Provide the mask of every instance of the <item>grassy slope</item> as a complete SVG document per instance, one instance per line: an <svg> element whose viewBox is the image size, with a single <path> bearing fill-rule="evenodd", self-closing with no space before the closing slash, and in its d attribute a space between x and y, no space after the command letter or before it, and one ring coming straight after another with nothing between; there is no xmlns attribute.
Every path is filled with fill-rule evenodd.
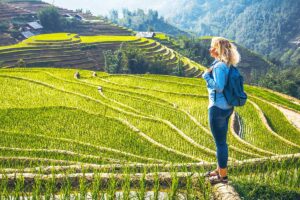
<svg viewBox="0 0 300 200"><path fill-rule="evenodd" d="M1 101L2 112L6 113L0 130L17 132L54 134L59 132L69 138L79 132L89 141L95 132L103 132L103 138L95 139L90 140L101 146L110 147L117 136L105 137L105 129L101 129L101 122L93 122L92 117L96 119L104 115L105 122L105 115L116 120L119 118L128 122L164 147L155 147L149 152L139 152L140 143L135 147L128 142L123 141L114 146L119 150L134 154L173 162L180 159L187 160L182 155L177 157L155 153L156 149L168 147L183 153L191 159L196 158L207 161L212 161L215 149L212 137L208 132L206 91L203 80L197 79L187 79L168 76L144 75L133 76L129 75L110 75L102 73L97 77L92 77L90 71L80 71L81 79L77 80L73 78L74 70L40 69L31 70L23 69L14 69L10 70L1 70L1 79L3 83L2 91L10 91ZM246 140L258 147L272 152L272 145L282 145L282 141L273 138L258 140L258 137L265 137L263 132L267 132L264 124L257 117L253 118L256 112L250 103L246 107L237 109L245 122L245 126L250 127L245 129ZM238 147L237 151L232 150L230 156L235 159L241 160L252 157L241 150L248 150L247 145L239 144L230 138L231 146ZM36 114L34 108L49 107L49 115L42 116L39 124L34 123ZM85 117L78 119L74 113L83 111L92 114L88 123L84 121ZM286 147L273 153L295 153L299 152L298 148ZM283 128L274 128L277 132L287 139L295 138L295 129L289 134L281 134ZM56 117L50 108L62 112L66 119ZM105 90L101 96L96 90L100 84ZM71 122L71 127L67 124L61 128L59 121ZM27 116L28 120L24 118L18 118L18 112L22 112L22 116ZM130 136L132 140L137 142L140 137ZM68 109L68 107L79 109L78 111ZM127 148L121 144L129 144ZM48 125L53 120L52 127ZM121 132L107 130L107 132ZM78 136L77 140L84 140ZM58 106L64 106L61 108L54 108ZM102 144L103 139L107 142ZM22 124L25 120L27 124ZM87 128L82 128L82 124ZM187 112L191 113L190 117ZM21 83L22 87L18 87Z"/></svg>
<svg viewBox="0 0 300 200"><path fill-rule="evenodd" d="M194 78L185 78L172 76L148 75L111 75L100 71L94 78L91 71L79 70L81 79L74 79L75 69L28 68L23 69L16 68L14 69L0 69L1 94L0 101L0 136L1 168L11 168L20 169L39 166L58 165L68 166L75 163L86 164L143 163L186 163L203 161L210 162L215 161L213 140L209 132L207 120L207 94L203 80ZM299 195L297 172L299 161L294 159L283 162L254 164L230 169L234 186L242 196L254 199L263 195L279 198L290 192L291 199ZM271 136L267 136L267 131L252 104L248 104L244 107L236 110L248 127L246 141L259 148L281 154L298 152L300 151ZM299 133L281 116L281 121L273 117L271 112L279 112L271 106L251 97L266 115L274 131L286 139L291 140ZM245 160L258 157L268 156L235 139L230 133L228 137L230 159ZM286 147L273 151L271 145ZM97 91L98 86L102 86L102 94ZM251 184L255 183L255 187L247 187ZM264 191L254 195L257 190ZM258 91L264 91L259 88L253 88ZM283 130L292 130L287 133ZM260 144L257 137L261 138Z"/></svg>

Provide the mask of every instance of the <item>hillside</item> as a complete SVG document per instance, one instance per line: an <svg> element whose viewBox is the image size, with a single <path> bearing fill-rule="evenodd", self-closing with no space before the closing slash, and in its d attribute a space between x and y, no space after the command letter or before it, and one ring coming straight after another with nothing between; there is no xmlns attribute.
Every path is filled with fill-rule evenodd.
<svg viewBox="0 0 300 200"><path fill-rule="evenodd" d="M174 38L175 37L160 38L156 39L161 43L171 48L197 62L204 66L210 66L214 59L210 55L208 50L209 50L211 42L211 36L202 36L204 37L200 37L190 38L186 37ZM245 81L249 84L257 84L257 80L261 77L264 77L268 70L275 65L269 61L265 59L260 55L253 52L239 44L233 41L234 44L236 45L241 56L241 62L237 65L244 77Z"/></svg>
<svg viewBox="0 0 300 200"><path fill-rule="evenodd" d="M122 46L128 46L139 49L145 53L145 58L150 62L156 55L160 55L165 68L175 68L180 60L181 61L186 72L184 76L199 76L205 68L199 64L194 62L187 58L182 56L175 51L167 47L152 39L140 38L133 36L118 36L114 35L106 36L80 36L76 34L64 33L57 33L55 34L45 34L34 36L15 45L0 47L0 57L1 61L0 66L5 67L16 67L20 61L24 61L26 66L42 66L46 67L48 66L65 67L98 70L104 70L105 62L103 51L111 50L113 51L118 49Z"/></svg>
<svg viewBox="0 0 300 200"><path fill-rule="evenodd" d="M75 15L77 14L83 17L86 21L81 22L80 24L73 28L68 28L64 29L65 32L69 32L76 33L82 35L132 35L132 31L131 31L126 28L117 25L103 19L84 12L75 11L64 8L57 7L60 14L64 14ZM51 5L47 3L40 1L19 1L21 2L15 1L9 2L10 6L19 8L27 10L35 14L37 13L44 8L45 8Z"/></svg>
<svg viewBox="0 0 300 200"><path fill-rule="evenodd" d="M50 6L50 4L40 1L32 1L28 0L22 1L17 1L13 0L13 1L4 2L0 3L0 19L1 17L0 28L0 45L14 44L20 41L25 38L21 34L21 29L29 22L38 20L38 12ZM120 35L129 36L134 34L131 30L113 23L100 17L93 16L89 13L85 13L81 11L75 11L63 8L55 7L61 16L66 15L73 16L77 15L81 16L84 20L79 20L73 21L72 25L63 27L61 31L64 32L69 32L76 33L82 35ZM43 29L40 33L49 33L48 30Z"/></svg>
<svg viewBox="0 0 300 200"><path fill-rule="evenodd" d="M135 11L129 11L128 9L124 9L122 14L122 18L119 17L119 14L117 10L112 10L110 13L109 19L113 22L120 25L121 26L127 27L133 30L138 31L148 31L163 32L169 35L178 36L182 35L191 36L188 32L181 30L178 28L172 25L165 20L163 16L159 17L158 12L150 9L147 14L143 11L145 10L139 9Z"/></svg>
<svg viewBox="0 0 300 200"><path fill-rule="evenodd" d="M27 189L34 192L28 195L38 198L55 194L65 197L70 195L74 189L73 195L93 195L97 197L104 193L112 197L119 188L127 197L133 186L137 188L135 195L145 195L145 188L152 190L155 194L166 195L171 199L178 195L188 195L208 200L214 193L201 177L201 173L215 166L215 148L212 136L209 131L207 119L207 93L203 79L155 75L116 75L99 72L93 75L92 71L72 69L36 68L16 68L14 69L0 69L0 93L6 95L0 95L0 131L1 171L7 175L0 177L2 182L11 184L1 186L0 195L22 195L25 180ZM235 109L235 116L231 120L231 127L228 135L230 167L229 167L232 184L242 197L253 199L272 197L272 199L298 199L300 195L299 186L300 146L299 129L295 128L282 111L287 109L299 118L300 108L299 101L262 88L247 86L246 90L249 95L249 100L245 107ZM76 71L81 75L79 79L73 78Z"/></svg>
<svg viewBox="0 0 300 200"><path fill-rule="evenodd" d="M180 65L183 70L182 75L199 77L202 72L204 67L179 54L175 51L151 39L135 38L132 30L114 24L102 18L96 17L89 14L78 11L74 11L62 8L57 8L60 15L67 14L73 15L77 14L85 18L84 20L76 21L75 25L69 26L64 28L65 33L58 33L50 35L35 36L25 40L21 40L19 28L20 30L24 24L33 19L26 19L31 17L36 18L37 14L40 10L49 6L49 4L41 1L10 1L1 4L7 8L0 10L0 14L7 14L11 13L10 18L6 18L7 28L1 35L0 42L0 67L13 67L22 65L30 67L39 66L48 66L63 67L80 68L98 70L104 70L105 64L105 59L104 52L110 51L114 52L123 46L129 46L143 51L146 62L149 63L155 59L159 59L166 69L173 69ZM14 16L15 9L25 11L19 15ZM19 43L9 46L8 44L16 43L19 39ZM47 31L43 30L42 33Z"/></svg>
<svg viewBox="0 0 300 200"><path fill-rule="evenodd" d="M271 63L271 62L265 59L260 55L250 50L235 42L233 43L236 45L241 56L241 61L238 65L238 67L242 74L246 82L250 84L255 84L257 79L264 76L271 67L275 65ZM210 46L211 42L211 37L203 37L199 39L201 44L200 47L200 52L206 52L206 56L200 55L202 56L198 55L198 59L196 61L204 65L208 65L213 61L210 56L207 50ZM206 62L209 61L211 62Z"/></svg>
<svg viewBox="0 0 300 200"><path fill-rule="evenodd" d="M234 1L228 0L177 0L175 4L174 12L169 12L166 17L170 23L184 30L192 31L199 36L208 35L218 35L230 38L234 40L238 43L254 51L281 61L286 65L298 65L299 55L298 46L295 42L300 33L299 23L300 17L299 13L300 7L300 1L296 0L283 1L277 0L238 0Z"/></svg>

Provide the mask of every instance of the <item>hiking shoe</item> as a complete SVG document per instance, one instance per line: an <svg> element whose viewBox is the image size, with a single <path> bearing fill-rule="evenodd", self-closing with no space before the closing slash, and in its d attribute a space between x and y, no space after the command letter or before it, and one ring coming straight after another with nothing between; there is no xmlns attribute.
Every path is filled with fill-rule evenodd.
<svg viewBox="0 0 300 200"><path fill-rule="evenodd" d="M209 177L209 180L212 185L219 183L222 183L227 184L228 182L228 176L222 177L218 174L219 175Z"/></svg>
<svg viewBox="0 0 300 200"><path fill-rule="evenodd" d="M209 171L204 174L204 177L208 177L215 176L219 174L218 170L211 170L213 171ZM216 174L211 174L214 173Z"/></svg>

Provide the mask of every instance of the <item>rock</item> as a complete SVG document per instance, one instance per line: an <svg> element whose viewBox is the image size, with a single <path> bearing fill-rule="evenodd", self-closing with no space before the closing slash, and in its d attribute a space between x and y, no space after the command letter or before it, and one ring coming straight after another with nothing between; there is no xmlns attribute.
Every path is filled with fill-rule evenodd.
<svg viewBox="0 0 300 200"><path fill-rule="evenodd" d="M74 78L79 79L80 79L80 75L78 71L74 74Z"/></svg>

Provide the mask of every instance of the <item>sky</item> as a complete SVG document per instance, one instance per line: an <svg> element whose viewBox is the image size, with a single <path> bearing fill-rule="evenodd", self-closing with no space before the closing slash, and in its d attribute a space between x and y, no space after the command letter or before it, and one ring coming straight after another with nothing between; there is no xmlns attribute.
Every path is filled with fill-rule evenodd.
<svg viewBox="0 0 300 200"><path fill-rule="evenodd" d="M52 3L54 2L54 5L57 6L74 10L78 8L82 8L85 12L85 10L89 10L95 15L108 15L110 10L114 9L118 10L121 15L122 12L122 8L129 8L129 10L134 10L138 8L145 9L143 10L153 9L158 11L159 15L166 16L172 10L172 6L174 8L176 3L179 3L180 0L44 0L45 2Z"/></svg>

